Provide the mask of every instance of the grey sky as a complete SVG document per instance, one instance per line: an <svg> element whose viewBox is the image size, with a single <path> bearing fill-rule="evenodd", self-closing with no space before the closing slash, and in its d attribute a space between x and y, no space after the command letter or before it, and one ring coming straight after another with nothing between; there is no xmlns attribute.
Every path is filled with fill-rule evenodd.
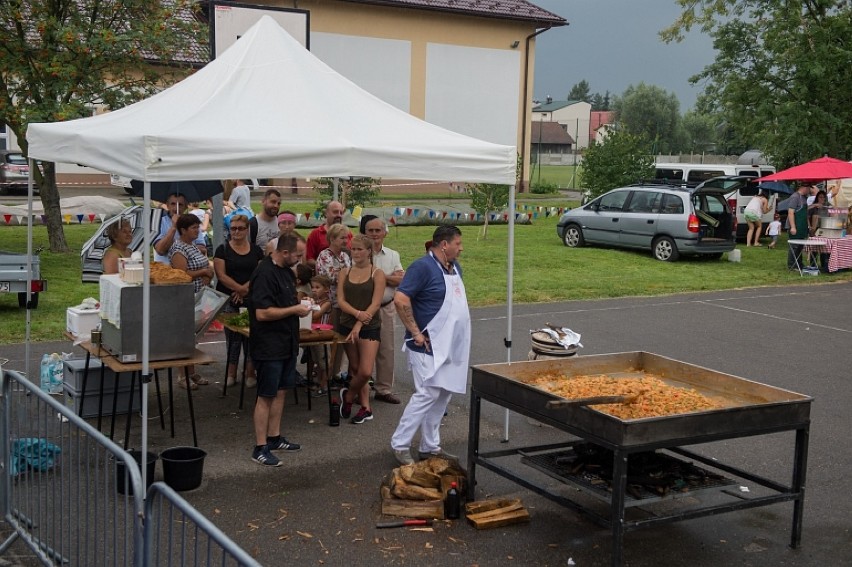
<svg viewBox="0 0 852 567"><path fill-rule="evenodd" d="M674 0L530 0L535 4L565 18L570 25L545 32L537 37L534 97L540 101L549 95L556 100L565 99L572 86L585 78L589 83L591 91L619 95L630 85L644 81L674 93L680 101L681 113L691 108L702 88L688 84L688 78L699 72L715 58L711 38L695 32L682 43L664 44L657 33L675 20L680 11Z"/></svg>

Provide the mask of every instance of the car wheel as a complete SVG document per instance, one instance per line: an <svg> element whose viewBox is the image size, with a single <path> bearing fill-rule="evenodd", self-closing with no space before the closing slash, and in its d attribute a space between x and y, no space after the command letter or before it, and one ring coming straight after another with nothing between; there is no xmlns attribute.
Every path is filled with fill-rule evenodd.
<svg viewBox="0 0 852 567"><path fill-rule="evenodd" d="M563 242L566 247L582 247L585 243L581 228L575 224L570 224L566 226L563 235Z"/></svg>
<svg viewBox="0 0 852 567"><path fill-rule="evenodd" d="M18 292L18 303L20 308L27 308L27 296L26 292ZM38 303L39 293L31 293L30 309L37 309Z"/></svg>
<svg viewBox="0 0 852 567"><path fill-rule="evenodd" d="M656 239L653 244L652 248L654 257L661 261L676 261L679 257L679 253L674 240L669 237L664 236Z"/></svg>

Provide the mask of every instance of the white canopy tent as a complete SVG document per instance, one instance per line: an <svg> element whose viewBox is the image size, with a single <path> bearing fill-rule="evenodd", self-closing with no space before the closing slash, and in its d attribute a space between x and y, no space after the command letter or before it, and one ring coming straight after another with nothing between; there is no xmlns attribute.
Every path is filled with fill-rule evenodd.
<svg viewBox="0 0 852 567"><path fill-rule="evenodd" d="M30 124L27 133L30 159L79 164L145 181L144 206L150 207L150 182L246 177L330 177L369 176L405 179L515 184L516 149L471 138L422 121L369 94L315 57L266 15L222 55L191 76L152 97L114 112L66 122ZM143 301L143 375L148 376L150 226L145 214L145 266ZM512 262L514 215L510 215L509 270L509 334L511 338ZM147 419L143 419L143 452L147 445ZM147 395L143 395L143 415L147 415ZM514 210L514 188L510 206Z"/></svg>

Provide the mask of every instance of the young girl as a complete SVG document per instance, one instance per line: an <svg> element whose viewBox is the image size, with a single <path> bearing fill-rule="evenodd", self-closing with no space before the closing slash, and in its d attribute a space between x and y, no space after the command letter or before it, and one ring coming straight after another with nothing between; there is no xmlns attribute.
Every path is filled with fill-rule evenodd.
<svg viewBox="0 0 852 567"><path fill-rule="evenodd" d="M776 247L777 243L781 230L780 214L776 213L774 216L774 220L768 224L766 231L766 235L770 237L771 241L768 247L769 249L773 249Z"/></svg>
<svg viewBox="0 0 852 567"><path fill-rule="evenodd" d="M331 281L325 276L316 276L310 279L310 283L314 304L320 308L312 312L312 323L326 324L330 321L331 303L329 296ZM320 362L324 360L324 346L311 346L310 351L310 361L308 371L309 377L316 373L317 388L312 395L318 397L326 395L328 377L326 373L325 365Z"/></svg>
<svg viewBox="0 0 852 567"><path fill-rule="evenodd" d="M339 274L337 286L337 299L341 313L338 325L338 332L346 337L344 347L349 360L350 388L341 390L341 417L349 419L354 399L358 396L361 407L356 415L352 417L352 423L359 424L372 420L373 416L370 405L370 390L368 382L372 372L378 350L380 337L380 318L378 313L386 284L384 272L373 265L372 258L372 239L363 234L357 234L352 239L350 246L352 257L351 267L343 269Z"/></svg>

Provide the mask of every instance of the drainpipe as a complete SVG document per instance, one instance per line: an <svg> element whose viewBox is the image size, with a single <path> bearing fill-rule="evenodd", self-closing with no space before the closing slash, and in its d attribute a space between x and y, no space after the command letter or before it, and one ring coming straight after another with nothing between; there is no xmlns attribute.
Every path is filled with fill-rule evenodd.
<svg viewBox="0 0 852 567"><path fill-rule="evenodd" d="M525 192L525 188L527 183L526 178L525 164L526 162L523 158L526 153L527 139L527 117L529 97L528 94L529 72L530 46L532 40L538 35L551 29L553 25L548 25L547 27L539 30L527 36L525 42L525 51L524 72L523 87L522 91L523 95L523 107L522 111L523 119L520 148L519 149L521 157L520 187L519 192Z"/></svg>

